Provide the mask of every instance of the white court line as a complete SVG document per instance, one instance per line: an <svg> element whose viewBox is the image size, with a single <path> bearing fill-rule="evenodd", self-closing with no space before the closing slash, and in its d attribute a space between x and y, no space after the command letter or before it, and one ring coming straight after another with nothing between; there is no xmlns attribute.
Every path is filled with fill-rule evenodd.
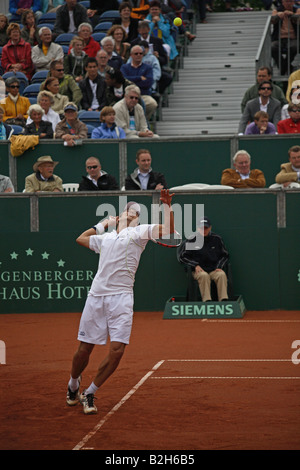
<svg viewBox="0 0 300 470"><path fill-rule="evenodd" d="M164 379L216 379L225 379L223 380L232 379L248 379L275 380L299 380L300 378L300 377L271 377L249 376L217 376L169 376L158 376L156 377L151 377L151 379L157 379L155 380Z"/></svg>
<svg viewBox="0 0 300 470"><path fill-rule="evenodd" d="M157 363L131 390L109 411L99 423L95 426L93 430L88 433L72 450L79 450L83 448L83 447L97 432L116 411L132 396L145 381L163 364L164 360Z"/></svg>
<svg viewBox="0 0 300 470"><path fill-rule="evenodd" d="M285 320L281 319L277 320L263 319L254 320L240 319L216 319L204 318L200 321L209 323L216 322L220 322L229 323L231 322L236 323L240 322L241 323L295 323L300 322L300 320Z"/></svg>
<svg viewBox="0 0 300 470"><path fill-rule="evenodd" d="M165 361L170 362L292 362L291 359L168 359Z"/></svg>

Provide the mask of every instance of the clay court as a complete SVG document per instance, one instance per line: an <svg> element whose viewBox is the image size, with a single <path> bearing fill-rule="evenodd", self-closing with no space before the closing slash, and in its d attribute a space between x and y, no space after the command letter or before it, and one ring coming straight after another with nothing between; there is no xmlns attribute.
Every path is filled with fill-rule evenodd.
<svg viewBox="0 0 300 470"><path fill-rule="evenodd" d="M6 344L6 364L0 364L1 388L0 413L1 417L0 449L65 450L177 450L300 449L299 421L300 417L300 346L295 347L295 341L300 339L300 311L276 311L254 312L248 311L241 320L164 320L162 312L136 312L131 340L118 369L97 394L98 415L84 416L81 405L70 407L65 404L66 389L73 354L77 347L77 330L80 313L28 314L0 315L0 339ZM88 386L107 347L94 350L89 366L83 376L83 387Z"/></svg>

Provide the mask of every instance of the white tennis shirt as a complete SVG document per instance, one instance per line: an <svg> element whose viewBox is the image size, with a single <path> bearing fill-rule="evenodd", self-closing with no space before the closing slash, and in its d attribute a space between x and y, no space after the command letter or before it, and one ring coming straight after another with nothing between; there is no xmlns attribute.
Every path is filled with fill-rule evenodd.
<svg viewBox="0 0 300 470"><path fill-rule="evenodd" d="M90 290L90 294L97 296L117 294L128 292L132 292L135 279L135 274L138 267L141 255L147 245L148 241L152 239L152 231L156 224L143 224L136 227L128 227L124 229L119 233L115 230L106 233L102 235L94 235L90 237L90 249L100 254L99 260L98 269Z"/></svg>

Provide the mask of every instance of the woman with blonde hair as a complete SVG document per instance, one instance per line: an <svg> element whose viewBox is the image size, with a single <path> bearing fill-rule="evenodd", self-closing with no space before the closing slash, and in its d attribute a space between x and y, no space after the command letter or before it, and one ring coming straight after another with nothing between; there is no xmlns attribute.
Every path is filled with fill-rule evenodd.
<svg viewBox="0 0 300 470"><path fill-rule="evenodd" d="M40 89L43 90L50 91L53 96L54 100L54 104L51 106L53 111L57 112L59 115L63 115L64 111L64 108L69 101L69 98L65 95L61 95L59 92L59 80L55 77L48 77L42 85Z"/></svg>
<svg viewBox="0 0 300 470"><path fill-rule="evenodd" d="M114 50L117 54L121 56L124 61L125 64L129 58L130 54L130 43L126 41L127 37L127 33L121 25L113 25L107 32L107 36L111 36L114 40L115 42L114 46Z"/></svg>
<svg viewBox="0 0 300 470"><path fill-rule="evenodd" d="M43 90L38 94L37 99L37 104L39 104L43 110L44 112L42 119L44 121L50 122L54 133L56 126L61 120L59 114L52 109L52 105L54 104L54 96L49 91ZM32 120L30 116L29 116L27 120L26 124L28 124L32 123Z"/></svg>
<svg viewBox="0 0 300 470"><path fill-rule="evenodd" d="M74 36L70 43L71 48L69 53L64 59L64 70L65 74L72 75L76 82L78 82L84 78L85 74L85 69L86 63L89 57L83 49L85 45L84 39L78 36Z"/></svg>

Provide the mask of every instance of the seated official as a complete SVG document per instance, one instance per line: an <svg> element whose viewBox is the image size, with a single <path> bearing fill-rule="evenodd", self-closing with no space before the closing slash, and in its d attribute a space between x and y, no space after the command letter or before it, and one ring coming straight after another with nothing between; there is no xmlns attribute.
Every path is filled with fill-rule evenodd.
<svg viewBox="0 0 300 470"><path fill-rule="evenodd" d="M99 127L95 128L92 132L91 137L93 139L122 139L126 138L126 134L124 130L116 125L115 120L115 111L113 107L109 106L105 106L100 113L100 119L101 123Z"/></svg>
<svg viewBox="0 0 300 470"><path fill-rule="evenodd" d="M101 168L101 164L98 158L94 157L89 157L86 161L86 166L87 176L83 176L81 181L79 185L78 191L88 191L109 190L118 190L119 186L114 176L107 173Z"/></svg>
<svg viewBox="0 0 300 470"><path fill-rule="evenodd" d="M61 178L54 174L54 169L59 162L52 160L51 156L43 156L39 157L33 166L34 173L30 175L25 178L25 192L29 192L29 193L49 191L50 192L63 192L62 182Z"/></svg>

